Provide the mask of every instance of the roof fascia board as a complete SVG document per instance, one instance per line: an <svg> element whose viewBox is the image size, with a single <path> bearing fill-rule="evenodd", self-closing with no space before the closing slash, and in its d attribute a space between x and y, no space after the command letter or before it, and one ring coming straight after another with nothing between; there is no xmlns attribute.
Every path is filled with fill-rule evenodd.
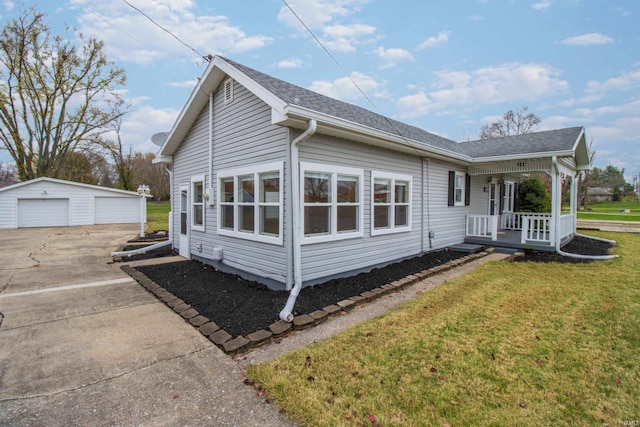
<svg viewBox="0 0 640 427"><path fill-rule="evenodd" d="M482 163L489 162L504 161L525 160L535 158L550 158L554 156L560 157L569 156L573 156L574 153L571 151L556 151L552 152L546 152L526 153L509 155L495 156L490 156L473 158L472 163Z"/></svg>
<svg viewBox="0 0 640 427"><path fill-rule="evenodd" d="M352 134L361 135L384 143L390 147L395 147L396 152L398 146L406 147L408 152L419 153L427 157L434 156L469 163L473 160L471 157L429 145L384 131L379 130L350 121L342 119L298 106L289 104L286 108L282 117L293 118L300 117L306 120L315 119L318 123L319 129L340 129L347 134L354 135Z"/></svg>

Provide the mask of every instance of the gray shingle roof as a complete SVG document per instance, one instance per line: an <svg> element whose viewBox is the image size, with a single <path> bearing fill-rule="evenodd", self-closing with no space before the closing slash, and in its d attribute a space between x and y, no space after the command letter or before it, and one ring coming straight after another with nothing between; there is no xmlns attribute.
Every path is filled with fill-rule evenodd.
<svg viewBox="0 0 640 427"><path fill-rule="evenodd" d="M581 132L582 127L576 127L532 133L521 135L459 143L426 131L417 127L395 120L350 103L343 102L265 74L226 58L221 58L230 64L285 102L334 117L400 136L423 144L428 148L429 146L476 158L571 150Z"/></svg>
<svg viewBox="0 0 640 427"><path fill-rule="evenodd" d="M358 106L332 98L273 77L223 57L223 59L232 65L285 102L356 123L393 134L428 145L460 153L460 144L453 141L399 121L387 117Z"/></svg>
<svg viewBox="0 0 640 427"><path fill-rule="evenodd" d="M481 140L472 141L460 144L464 148L464 153L474 158L481 157L506 156L511 155L562 151L571 150L576 142L582 131L582 127L568 128L553 130Z"/></svg>

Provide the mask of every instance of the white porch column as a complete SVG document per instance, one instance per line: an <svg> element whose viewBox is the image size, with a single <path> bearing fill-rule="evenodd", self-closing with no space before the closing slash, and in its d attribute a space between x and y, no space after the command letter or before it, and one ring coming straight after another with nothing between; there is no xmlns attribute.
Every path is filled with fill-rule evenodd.
<svg viewBox="0 0 640 427"><path fill-rule="evenodd" d="M577 179L577 174L571 178L571 183L570 210L572 217L572 232L575 233L577 225L577 209L578 205L577 196L577 187L576 183Z"/></svg>
<svg viewBox="0 0 640 427"><path fill-rule="evenodd" d="M554 156L553 161L554 166L551 171L551 211L550 234L551 243L555 246L556 242L556 237L558 234L559 219L561 214L561 185L560 174L556 159Z"/></svg>

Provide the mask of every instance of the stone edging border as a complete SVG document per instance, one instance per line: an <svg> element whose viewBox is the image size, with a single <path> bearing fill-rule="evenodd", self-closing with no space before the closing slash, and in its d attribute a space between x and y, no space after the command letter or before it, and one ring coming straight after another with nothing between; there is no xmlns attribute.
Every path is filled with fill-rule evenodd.
<svg viewBox="0 0 640 427"><path fill-rule="evenodd" d="M488 255L493 252L494 248L488 248L481 252L470 254L441 265L408 276L404 278L338 302L311 313L295 316L291 323L280 320L270 325L268 330L260 330L245 336L233 337L181 299L176 297L139 271L128 265L121 266L121 270L129 275L157 298L195 327L207 338L228 355L234 355L247 352L253 348L266 344L294 330L303 330L321 323L343 311L347 312L359 305L371 301L389 293L396 292L418 281L449 270Z"/></svg>

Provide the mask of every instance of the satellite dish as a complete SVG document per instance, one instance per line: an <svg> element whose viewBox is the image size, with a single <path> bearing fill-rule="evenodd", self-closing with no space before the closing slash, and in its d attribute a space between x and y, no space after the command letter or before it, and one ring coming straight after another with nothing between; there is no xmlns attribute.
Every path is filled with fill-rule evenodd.
<svg viewBox="0 0 640 427"><path fill-rule="evenodd" d="M168 132L160 132L151 136L151 141L156 145L160 147L162 147L168 136Z"/></svg>

